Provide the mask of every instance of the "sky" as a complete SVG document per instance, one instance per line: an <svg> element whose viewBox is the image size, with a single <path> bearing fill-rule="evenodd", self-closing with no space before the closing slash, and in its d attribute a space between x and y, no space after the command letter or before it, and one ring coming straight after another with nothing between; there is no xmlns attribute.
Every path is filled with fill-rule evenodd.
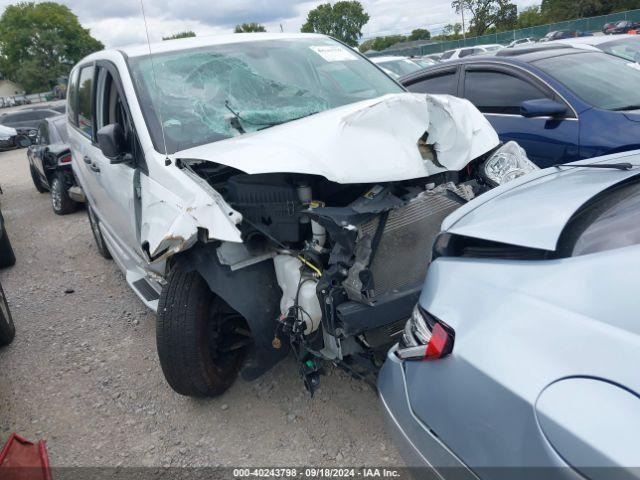
<svg viewBox="0 0 640 480"><path fill-rule="evenodd" d="M185 30L191 30L200 36L232 32L236 24L246 22L256 22L264 24L269 32L299 32L309 10L330 0L143 0L151 41L160 41L162 37ZM447 23L459 22L460 18L451 7L451 0L360 0L371 19L363 29L363 38L402 33L407 33L416 28L426 28L436 35ZM146 36L140 0L57 0L71 8L85 28L89 28L93 36L103 42L107 48L146 42ZM520 9L539 2L539 0L514 0ZM18 1L0 0L0 9Z"/></svg>

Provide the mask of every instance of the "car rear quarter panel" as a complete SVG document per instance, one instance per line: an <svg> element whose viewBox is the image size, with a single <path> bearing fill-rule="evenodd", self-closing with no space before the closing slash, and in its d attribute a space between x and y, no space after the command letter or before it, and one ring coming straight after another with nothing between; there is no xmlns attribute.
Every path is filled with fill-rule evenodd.
<svg viewBox="0 0 640 480"><path fill-rule="evenodd" d="M404 363L412 410L470 467L523 466L544 467L562 465L562 461L546 440L535 418L535 402L544 388L558 379L575 376L590 376L607 379L632 391L640 391L640 381L631 365L637 364L640 344L636 308L632 307L635 287L640 280L640 248L634 246L593 255L552 261L515 261L439 258L430 266L420 305L455 329L456 335L452 356L437 361Z"/></svg>

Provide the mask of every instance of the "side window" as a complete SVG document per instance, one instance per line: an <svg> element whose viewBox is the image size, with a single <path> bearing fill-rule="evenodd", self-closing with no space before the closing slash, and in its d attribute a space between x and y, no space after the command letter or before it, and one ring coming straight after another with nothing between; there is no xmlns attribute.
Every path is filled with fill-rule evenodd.
<svg viewBox="0 0 640 480"><path fill-rule="evenodd" d="M445 60L450 58L456 52L453 50L449 51L447 51L442 54L440 58L440 60Z"/></svg>
<svg viewBox="0 0 640 480"><path fill-rule="evenodd" d="M81 69L79 77L78 92L78 126L83 133L93 139L93 114L92 95L94 68L92 65Z"/></svg>
<svg viewBox="0 0 640 480"><path fill-rule="evenodd" d="M464 85L464 96L476 106L481 112L488 113L519 114L521 102L527 100L547 98L546 94L540 89L532 84L517 77L504 73L492 71L466 71Z"/></svg>
<svg viewBox="0 0 640 480"><path fill-rule="evenodd" d="M69 122L74 125L77 125L77 89L78 71L76 68L73 72L69 81L68 88L67 113Z"/></svg>
<svg viewBox="0 0 640 480"><path fill-rule="evenodd" d="M411 85L407 86L407 89L412 92L418 93L443 94L457 95L457 76L455 70L441 73L419 81Z"/></svg>
<svg viewBox="0 0 640 480"><path fill-rule="evenodd" d="M475 49L462 49L459 54L459 58L462 58L472 54L473 52L474 54Z"/></svg>

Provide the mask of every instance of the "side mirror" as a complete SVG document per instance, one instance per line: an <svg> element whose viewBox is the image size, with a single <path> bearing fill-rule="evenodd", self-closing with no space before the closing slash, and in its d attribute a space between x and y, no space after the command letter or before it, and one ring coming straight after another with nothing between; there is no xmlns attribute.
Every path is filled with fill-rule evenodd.
<svg viewBox="0 0 640 480"><path fill-rule="evenodd" d="M566 114L567 110L566 106L558 102L548 99L536 99L532 100L523 101L520 107L520 114L524 117L528 118L539 117L557 117Z"/></svg>
<svg viewBox="0 0 640 480"><path fill-rule="evenodd" d="M131 158L127 151L127 146L124 131L121 125L116 123L107 125L98 130L97 135L98 144L104 156L109 159L111 164L124 163L131 160Z"/></svg>

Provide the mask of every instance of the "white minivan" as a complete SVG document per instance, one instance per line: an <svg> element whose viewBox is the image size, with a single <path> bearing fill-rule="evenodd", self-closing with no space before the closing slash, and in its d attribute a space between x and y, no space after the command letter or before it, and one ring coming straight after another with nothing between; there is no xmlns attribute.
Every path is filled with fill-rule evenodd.
<svg viewBox="0 0 640 480"><path fill-rule="evenodd" d="M430 247L444 217L480 193L534 167L523 157L505 163L495 131L470 102L452 97L410 94L358 52L326 36L311 34L235 34L223 36L185 39L98 52L81 60L71 71L67 107L69 136L74 172L87 198L90 223L100 255L115 259L133 290L147 306L157 312L157 349L164 376L178 394L209 397L224 392L242 369L243 378L255 379L291 351L296 356L304 383L310 393L316 389L326 360L364 376L378 369L389 345L394 342L416 303L428 264Z"/></svg>

